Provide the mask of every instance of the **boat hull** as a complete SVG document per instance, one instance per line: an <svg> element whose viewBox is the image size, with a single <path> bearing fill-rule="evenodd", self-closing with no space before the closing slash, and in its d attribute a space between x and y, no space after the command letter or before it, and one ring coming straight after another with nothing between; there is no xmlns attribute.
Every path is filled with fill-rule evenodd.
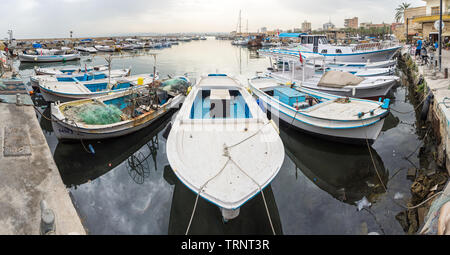
<svg viewBox="0 0 450 255"><path fill-rule="evenodd" d="M345 54L320 54L325 56L325 60L331 62L367 62L369 59L371 63L372 62L386 61L392 59L395 54L402 48L400 47L391 48L380 50L374 51L360 52Z"/></svg>
<svg viewBox="0 0 450 255"><path fill-rule="evenodd" d="M18 56L21 62L39 63L56 62L61 62L78 60L80 59L80 55L79 54L61 55L29 55L23 54Z"/></svg>
<svg viewBox="0 0 450 255"><path fill-rule="evenodd" d="M366 98L370 98L385 97L396 83L396 80L390 80L392 81L387 81L381 84L377 84L377 86L361 87L355 86L354 89L346 88L339 89L314 85L310 85L307 83L305 83L301 86L321 92L341 96L347 97Z"/></svg>
<svg viewBox="0 0 450 255"><path fill-rule="evenodd" d="M52 103L52 124L55 135L59 140L94 140L114 138L130 134L142 129L150 125L157 120L166 115L171 111L175 111L183 102L186 96L182 95L179 95L174 97L171 103L153 113L146 116L143 120L127 122L121 125L112 127L107 127L100 129L93 130L75 126L58 120L53 114L55 107Z"/></svg>
<svg viewBox="0 0 450 255"><path fill-rule="evenodd" d="M301 131L321 137L330 140L353 144L360 144L368 142L373 143L376 139L381 131L384 124L385 118L389 112L388 111L383 115L370 120L346 121L347 126L334 125L339 122L338 120L313 118L313 117L300 114L292 114L292 109L289 109L264 93L252 86L253 93L258 99L260 107L264 110L267 110L271 115L271 119L276 121L278 120Z"/></svg>

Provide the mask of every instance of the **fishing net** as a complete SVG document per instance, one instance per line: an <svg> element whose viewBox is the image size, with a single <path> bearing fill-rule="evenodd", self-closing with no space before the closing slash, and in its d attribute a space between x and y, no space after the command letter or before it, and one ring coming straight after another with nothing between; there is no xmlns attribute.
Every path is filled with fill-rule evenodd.
<svg viewBox="0 0 450 255"><path fill-rule="evenodd" d="M90 104L84 104L80 106L69 106L65 108L64 113L65 116L78 122L83 122L87 124L94 125L103 125L115 123L121 121L121 116L123 113L117 106L113 105L109 105L105 106L101 104L95 103Z"/></svg>
<svg viewBox="0 0 450 255"><path fill-rule="evenodd" d="M122 113L118 107L114 105L107 105L107 106L91 104L87 104L80 107L79 116L82 121L87 124L96 125L102 125L115 123L121 121L121 117Z"/></svg>
<svg viewBox="0 0 450 255"><path fill-rule="evenodd" d="M169 79L163 82L162 83L160 87L162 89L169 92L185 92L189 86L189 84L186 80L178 78L172 78L174 79Z"/></svg>

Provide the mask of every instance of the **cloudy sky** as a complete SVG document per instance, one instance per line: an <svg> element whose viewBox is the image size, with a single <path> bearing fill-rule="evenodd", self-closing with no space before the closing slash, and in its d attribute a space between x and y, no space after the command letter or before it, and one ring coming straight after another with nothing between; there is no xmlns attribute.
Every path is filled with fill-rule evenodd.
<svg viewBox="0 0 450 255"><path fill-rule="evenodd" d="M69 31L73 29L75 37L158 32L229 32L236 29L238 21L239 10L242 10L242 27L245 32L248 19L249 31L255 31L264 26L270 29L289 29L300 26L304 19L312 22L313 28L317 28L329 20L339 27L343 26L344 18L359 17L359 22L393 22L395 13L394 9L402 2L412 3L413 6L420 6L426 3L420 0L248 0L0 0L2 12L0 19L0 38L6 37L7 30L12 29L16 38L34 38L69 37Z"/></svg>

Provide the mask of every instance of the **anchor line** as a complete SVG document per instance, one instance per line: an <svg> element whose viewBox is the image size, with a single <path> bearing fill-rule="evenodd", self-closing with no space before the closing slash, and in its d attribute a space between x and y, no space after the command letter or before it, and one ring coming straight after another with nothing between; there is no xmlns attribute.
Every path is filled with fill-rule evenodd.
<svg viewBox="0 0 450 255"><path fill-rule="evenodd" d="M232 161L234 165L236 165L241 172L242 172L256 184L260 192L261 192L265 207L267 215L268 215L270 225L272 229L273 235L276 235L273 224L271 218L270 212L269 212L268 208L263 191L260 185L248 174L230 157L228 159Z"/></svg>
<svg viewBox="0 0 450 255"><path fill-rule="evenodd" d="M393 109L395 108L390 107L391 110L400 114L406 114L414 112L425 102L428 96L432 94L432 91L438 90L436 89L431 89L427 95L425 96L424 97L424 98L413 110L404 112Z"/></svg>
<svg viewBox="0 0 450 255"><path fill-rule="evenodd" d="M201 186L197 195L193 210L189 223L187 229L185 233L185 235L187 235L190 229L193 218L194 215L196 210L198 199L201 193L205 187L210 181L214 179L221 174L227 165L230 160L230 157L228 157L228 159L225 163L221 170L214 176L208 180Z"/></svg>
<svg viewBox="0 0 450 255"><path fill-rule="evenodd" d="M387 195L387 197L393 201L394 203L403 208L409 210L418 208L422 206L436 196L444 193L444 191L441 191L436 193L422 202L417 205L413 206L406 206L399 203L393 198ZM381 183L386 193L388 192L386 185L385 185L380 176L374 160L372 154L370 146L368 142L366 131L364 131L364 133L366 137L366 142L370 155L374 168Z"/></svg>
<svg viewBox="0 0 450 255"><path fill-rule="evenodd" d="M192 222L194 216L196 211L199 196L203 191L203 190L209 182L219 176L224 170L230 161L232 161L239 169L242 172L254 182L258 187L262 195L266 210L266 211L268 215L270 224L274 235L276 235L268 208L264 195L263 191L260 185L237 164L232 158L228 150L243 143L258 134L264 127L270 123L271 122L267 122L256 132L252 135L233 145L229 146L224 146L224 156L228 158L221 170L215 175L211 178L206 181L200 188L196 197L192 214L191 215L190 220L185 234L186 236L189 232Z"/></svg>
<svg viewBox="0 0 450 255"><path fill-rule="evenodd" d="M41 113L37 107L33 105L33 106L37 112L42 116L40 117L45 117L43 118L49 121L58 123L60 122L62 122L56 119L46 117L43 113ZM92 153L88 150L87 149L84 144L83 140L80 135L80 141L83 147L86 152L91 154ZM73 122L77 128L77 132L79 136L80 133L79 132L79 127L74 120Z"/></svg>

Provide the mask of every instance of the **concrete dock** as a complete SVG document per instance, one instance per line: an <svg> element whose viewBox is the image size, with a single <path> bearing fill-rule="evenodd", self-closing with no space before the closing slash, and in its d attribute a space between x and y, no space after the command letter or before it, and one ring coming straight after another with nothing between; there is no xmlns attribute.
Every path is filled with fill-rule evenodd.
<svg viewBox="0 0 450 255"><path fill-rule="evenodd" d="M48 233L61 235L72 234L87 234L77 213L67 190L63 183L58 170L37 119L34 107L28 103L32 99L26 94L20 94L19 106L15 101L17 94L7 95L0 93L0 139L1 143L0 150L0 235L37 235L41 233L41 201L44 200L54 216L54 229ZM0 92L4 92L6 88L14 88L4 84L0 88Z"/></svg>

